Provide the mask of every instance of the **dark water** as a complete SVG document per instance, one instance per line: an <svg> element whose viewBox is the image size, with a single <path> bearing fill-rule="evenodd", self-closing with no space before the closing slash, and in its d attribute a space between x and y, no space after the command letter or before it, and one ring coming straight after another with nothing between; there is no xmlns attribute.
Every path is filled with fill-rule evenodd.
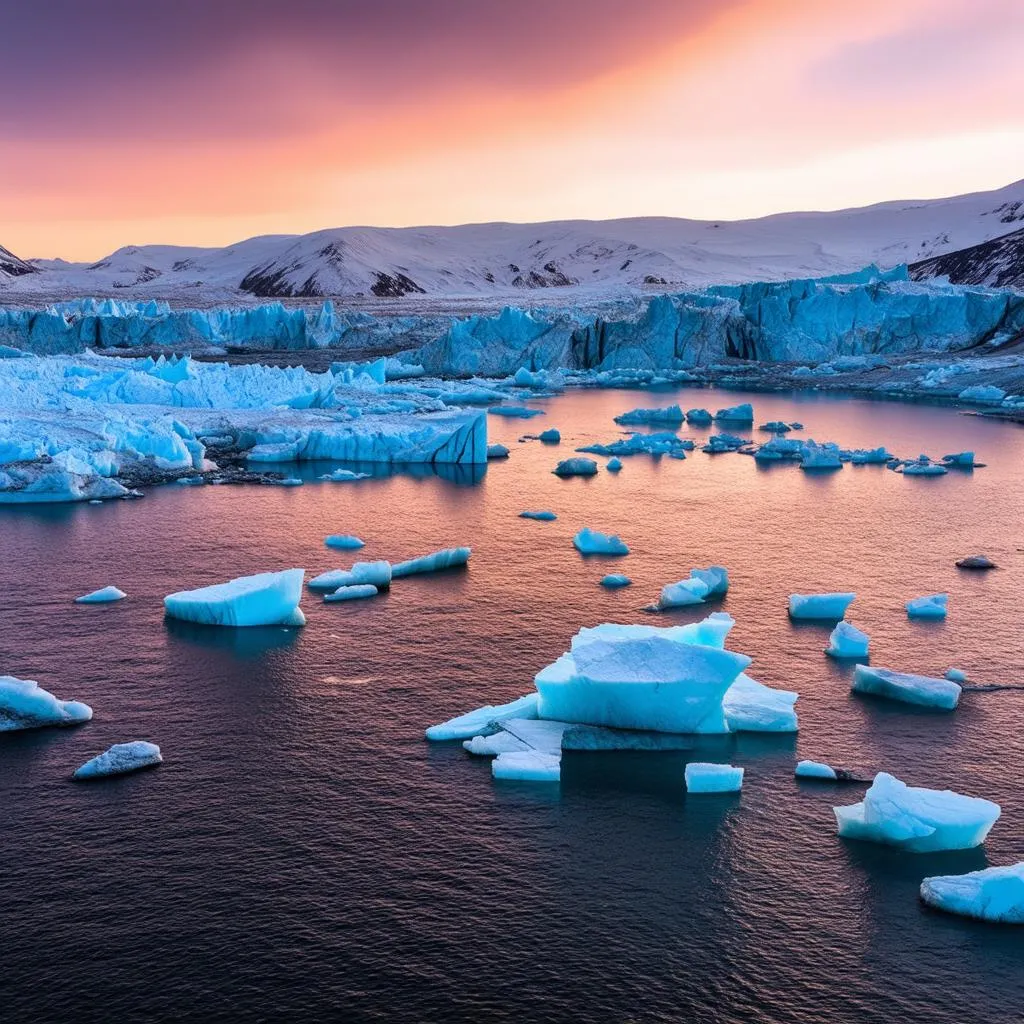
<svg viewBox="0 0 1024 1024"><path fill-rule="evenodd" d="M875 466L812 477L791 466L761 469L743 455L626 461L622 474L562 482L548 471L577 444L616 437L612 415L653 400L649 394L570 393L529 424L491 419L491 439L511 442L512 458L481 476L388 477L355 485L311 484L299 489L165 487L140 502L0 513L0 672L36 679L59 695L88 701L97 715L86 727L1 737L0 1001L3 1021L321 1020L847 1022L1020 1020L1024 1001L1024 932L972 923L924 910L916 896L921 877L1016 861L1024 855L1024 693L967 694L954 715L935 715L850 697L848 672L822 656L828 629L792 627L783 610L790 591L856 589L851 619L871 634L874 664L937 674L956 664L978 681L1024 681L1024 431L937 408L754 395L758 419L802 419L810 436L915 455L975 448L990 468L938 479L907 479ZM799 737L728 737L692 754L565 755L560 787L491 782L488 762L422 740L423 727L480 704L519 696L582 624L648 620L639 609L665 584L708 562L728 565L733 583L724 607L738 619L729 646L753 656L755 677L801 691ZM362 556L398 559L461 542L475 548L469 571L403 581L378 601L326 606L308 596L306 629L221 631L164 623L163 594L256 571L301 566L315 572L347 563L321 543L332 532L355 532L368 541ZM1004 811L983 851L925 857L837 840L831 805L856 801L863 789L795 783L791 766L804 756L999 800ZM160 742L167 762L155 771L89 786L68 782L70 771L111 743L131 738ZM595 584L612 563L581 560L569 542L580 525L621 533L634 552L613 566L635 578L633 588L607 593ZM742 796L687 798L682 780L686 759L711 754L747 767ZM909 623L904 600L937 590L951 593L947 623ZM72 597L110 583L131 595L113 607L75 607ZM981 551L1005 568L985 576L958 572L955 559ZM562 428L561 449L513 442L539 425ZM548 525L516 518L522 508L553 508L561 519ZM730 404L743 396L681 394L686 404Z"/></svg>

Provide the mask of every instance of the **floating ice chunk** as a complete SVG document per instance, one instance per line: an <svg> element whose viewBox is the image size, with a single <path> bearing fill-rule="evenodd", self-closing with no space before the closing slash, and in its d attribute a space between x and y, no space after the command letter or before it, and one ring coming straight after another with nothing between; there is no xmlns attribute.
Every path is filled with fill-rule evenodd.
<svg viewBox="0 0 1024 1024"><path fill-rule="evenodd" d="M295 477L287 477L276 481L278 486L287 487L296 487L303 486L304 482L302 479Z"/></svg>
<svg viewBox="0 0 1024 1024"><path fill-rule="evenodd" d="M691 577L663 587L657 603L657 609L662 610L688 606L703 603L710 593L710 588L707 582L698 578Z"/></svg>
<svg viewBox="0 0 1024 1024"><path fill-rule="evenodd" d="M392 575L395 579L417 574L430 573L466 565L471 555L471 547L459 547L440 550L432 553L395 564L392 569Z"/></svg>
<svg viewBox="0 0 1024 1024"><path fill-rule="evenodd" d="M377 586L369 584L355 584L340 587L336 590L323 596L323 600L328 603L370 598L378 595L379 591Z"/></svg>
<svg viewBox="0 0 1024 1024"><path fill-rule="evenodd" d="M973 555L960 559L955 563L958 568L977 570L985 570L997 568L996 564L990 560L987 556L981 555Z"/></svg>
<svg viewBox="0 0 1024 1024"><path fill-rule="evenodd" d="M707 569L692 569L689 577L703 581L708 585L708 597L722 597L728 592L729 582L727 569L721 566L711 566Z"/></svg>
<svg viewBox="0 0 1024 1024"><path fill-rule="evenodd" d="M509 450L507 446L499 443L496 443L487 445L487 460L503 459L509 457Z"/></svg>
<svg viewBox="0 0 1024 1024"><path fill-rule="evenodd" d="M789 616L794 619L828 621L836 621L843 618L847 609L856 597L855 593L847 592L841 593L837 592L807 595L795 594L789 596Z"/></svg>
<svg viewBox="0 0 1024 1024"><path fill-rule="evenodd" d="M519 513L519 517L539 521L553 521L557 519L557 515L553 512L545 510L540 511L524 511Z"/></svg>
<svg viewBox="0 0 1024 1024"><path fill-rule="evenodd" d="M639 454L648 454L656 456L667 455L674 458L683 459L686 452L694 449L695 443L690 439L681 438L676 434L669 431L662 431L653 433L633 433L628 439L622 439L606 444L593 444L581 447L577 451L611 457L628 456Z"/></svg>
<svg viewBox="0 0 1024 1024"><path fill-rule="evenodd" d="M837 623L829 638L829 646L824 653L838 659L853 658L867 658L869 653L869 639L868 635L847 621L842 620Z"/></svg>
<svg viewBox="0 0 1024 1024"><path fill-rule="evenodd" d="M934 476L945 475L949 472L946 467L941 465L930 463L914 462L904 466L903 471L903 475L918 476Z"/></svg>
<svg viewBox="0 0 1024 1024"><path fill-rule="evenodd" d="M539 439L542 443L549 444L558 444L561 440L560 430L553 428L540 432Z"/></svg>
<svg viewBox="0 0 1024 1024"><path fill-rule="evenodd" d="M934 594L913 599L906 603L906 610L909 618L938 619L946 619L947 612L948 594Z"/></svg>
<svg viewBox="0 0 1024 1024"><path fill-rule="evenodd" d="M495 779L536 782L558 782L560 778L560 769L561 755L528 750L500 754L491 762L492 774Z"/></svg>
<svg viewBox="0 0 1024 1024"><path fill-rule="evenodd" d="M330 473L321 475L318 479L322 481L331 482L350 482L369 478L370 474L356 472L340 468L338 468Z"/></svg>
<svg viewBox="0 0 1024 1024"><path fill-rule="evenodd" d="M958 453L943 455L943 462L949 465L964 468L972 468L976 466L975 455L974 451L966 451Z"/></svg>
<svg viewBox="0 0 1024 1024"><path fill-rule="evenodd" d="M544 410L527 408L519 406L494 406L487 411L491 414L511 418L517 418L526 419L541 415L544 415Z"/></svg>
<svg viewBox="0 0 1024 1024"><path fill-rule="evenodd" d="M348 570L332 570L321 574L310 580L308 585L312 589L334 591L341 587L364 585L371 585L383 590L390 586L393 575L393 567L386 559L367 562L357 562Z"/></svg>
<svg viewBox="0 0 1024 1024"><path fill-rule="evenodd" d="M967 681L967 674L963 670L956 668L949 668L945 674L945 678L961 685Z"/></svg>
<svg viewBox="0 0 1024 1024"><path fill-rule="evenodd" d="M1002 388L992 385L975 385L963 389L958 395L958 400L967 401L979 404L1000 404L1006 396L1006 392Z"/></svg>
<svg viewBox="0 0 1024 1024"><path fill-rule="evenodd" d="M127 594L115 586L108 586L103 588L82 596L76 598L75 603L89 604L96 603L107 603L119 601L127 597Z"/></svg>
<svg viewBox="0 0 1024 1024"><path fill-rule="evenodd" d="M90 720L93 714L92 709L84 703L60 700L31 680L24 680L11 676L0 676L0 732L37 728L47 726L67 726L79 724Z"/></svg>
<svg viewBox="0 0 1024 1024"><path fill-rule="evenodd" d="M836 770L830 766L826 764L809 760L802 760L796 765L795 772L796 777L837 780L838 776Z"/></svg>
<svg viewBox="0 0 1024 1024"><path fill-rule="evenodd" d="M114 745L104 752L81 765L73 774L74 779L89 779L132 772L162 763L163 759L158 745L144 741L133 741Z"/></svg>
<svg viewBox="0 0 1024 1024"><path fill-rule="evenodd" d="M610 472L619 472L622 468L623 465L621 461L617 456L613 456L607 463L605 469Z"/></svg>
<svg viewBox="0 0 1024 1024"><path fill-rule="evenodd" d="M572 457L565 460L560 461L553 472L560 477L583 476L591 476L596 475L598 470L597 463L592 459L581 457Z"/></svg>
<svg viewBox="0 0 1024 1024"><path fill-rule="evenodd" d="M780 434L788 433L793 429L788 423L781 421L768 421L757 428L762 431Z"/></svg>
<svg viewBox="0 0 1024 1024"><path fill-rule="evenodd" d="M560 721L666 732L727 733L728 729L722 703L726 691L751 660L746 656L694 643L684 628L606 625L581 630L573 639L570 651L537 674L534 682L540 695L539 717Z"/></svg>
<svg viewBox="0 0 1024 1024"><path fill-rule="evenodd" d="M873 449L855 449L850 451L849 456L850 462L855 465L885 464L893 461L895 458L884 446Z"/></svg>
<svg viewBox="0 0 1024 1024"><path fill-rule="evenodd" d="M564 731L574 727L568 723L534 719L508 719L498 723L498 731L487 735L479 735L463 742L463 746L469 753L480 756L495 756L502 753L531 750L552 754L559 754Z"/></svg>
<svg viewBox="0 0 1024 1024"><path fill-rule="evenodd" d="M687 793L726 793L737 792L741 790L744 772L742 767L712 763L690 762L684 770Z"/></svg>
<svg viewBox="0 0 1024 1024"><path fill-rule="evenodd" d="M331 548L345 550L352 550L359 549L365 546L365 542L353 535L330 535L325 538L325 545Z"/></svg>
<svg viewBox="0 0 1024 1024"><path fill-rule="evenodd" d="M951 711L957 707L962 687L950 680L897 672L887 669L859 665L855 669L852 691L867 694L918 705L933 707Z"/></svg>
<svg viewBox="0 0 1024 1024"><path fill-rule="evenodd" d="M751 443L750 440L728 433L709 435L707 444L703 446L702 451L711 454L718 454L735 451Z"/></svg>
<svg viewBox="0 0 1024 1024"><path fill-rule="evenodd" d="M625 587L631 585L632 581L628 576L621 574L610 574L603 577L600 581L600 585L609 589L616 589Z"/></svg>
<svg viewBox="0 0 1024 1024"><path fill-rule="evenodd" d="M684 422L684 415L679 404L661 408L638 408L615 417L615 422L621 425L647 425L651 424L680 425Z"/></svg>
<svg viewBox="0 0 1024 1024"><path fill-rule="evenodd" d="M164 598L165 611L170 616L188 621L212 625L231 626L303 625L306 619L298 606L301 599L304 569L293 569L280 572L271 572L237 578L225 583L174 593Z"/></svg>
<svg viewBox="0 0 1024 1024"><path fill-rule="evenodd" d="M798 732L798 718L794 706L799 696L796 692L772 689L742 672L727 692L723 700L723 707L730 732Z"/></svg>
<svg viewBox="0 0 1024 1024"><path fill-rule="evenodd" d="M695 408L687 411L686 416L686 421L690 424L696 426L703 426L710 425L712 421L712 415L708 410L701 408Z"/></svg>
<svg viewBox="0 0 1024 1024"><path fill-rule="evenodd" d="M926 904L944 911L987 921L1010 924L1024 924L1024 861L1014 865L993 867L964 874L927 877L920 884L920 897Z"/></svg>
<svg viewBox="0 0 1024 1024"><path fill-rule="evenodd" d="M497 706L487 705L428 728L425 732L426 738L431 741L466 740L477 736L493 734L499 730L499 723L512 719L529 719L538 717L539 693L532 692L506 704Z"/></svg>
<svg viewBox="0 0 1024 1024"><path fill-rule="evenodd" d="M834 470L843 468L839 450L834 444L819 445L812 441L806 441L803 446L800 469L811 471Z"/></svg>
<svg viewBox="0 0 1024 1024"><path fill-rule="evenodd" d="M629 547L616 535L609 535L584 527L573 537L573 544L581 554L590 555L624 556L629 554Z"/></svg>
<svg viewBox="0 0 1024 1024"><path fill-rule="evenodd" d="M754 418L752 405L748 403L744 403L739 405L718 410L715 415L714 420L722 422L729 422L752 423Z"/></svg>
<svg viewBox="0 0 1024 1024"><path fill-rule="evenodd" d="M1000 814L999 804L953 792L911 787L885 772L878 773L861 803L834 808L840 837L877 842L896 846L906 851L920 853L968 849L981 845Z"/></svg>

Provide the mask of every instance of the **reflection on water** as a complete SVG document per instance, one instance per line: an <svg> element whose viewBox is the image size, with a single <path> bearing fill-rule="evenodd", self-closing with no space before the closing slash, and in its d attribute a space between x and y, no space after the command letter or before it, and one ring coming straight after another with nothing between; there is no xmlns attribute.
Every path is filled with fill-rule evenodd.
<svg viewBox="0 0 1024 1024"><path fill-rule="evenodd" d="M939 675L955 664L977 682L1014 680L1024 672L1021 607L1024 432L946 409L806 396L718 394L693 390L663 393L579 392L538 403L565 440L559 448L517 442L523 424L490 420L491 440L508 444L512 457L488 468L352 466L372 478L347 485L313 482L337 463L275 468L311 481L302 487L164 487L135 502L1 510L0 668L92 705L96 718L82 728L0 737L5 859L0 885L5 931L0 950L5 1019L79 1022L145 1015L154 1020L436 1020L782 1022L1003 1021L1017 1018L1024 993L1019 934L937 915L921 906L916 891L924 875L1019 860L1024 812L1021 693L967 693L955 714L939 714L850 695L852 665L824 657L830 626L792 623L785 612L790 592L856 590L850 618L870 635L872 664ZM689 623L720 607L738 620L728 645L753 657L751 676L801 694L799 736L695 737L686 751L566 753L560 785L500 784L458 744L426 744L423 727L474 707L519 697L580 627L605 621ZM622 437L612 417L638 405L724 406L750 399L759 420L804 421L807 436L912 456L974 449L989 468L927 480L859 466L821 477L735 455L624 459L622 473L561 481L550 470L575 447ZM314 574L362 559L400 560L462 543L474 548L467 570L398 580L385 598L336 606L305 596L306 628L223 630L164 619L165 594L254 572L299 566ZM832 806L859 801L864 787L796 783L792 765L802 757L998 800L1004 810L983 851L935 859L837 840ZM160 742L166 760L159 770L114 786L74 786L70 772L108 745L132 738ZM661 587L708 563L727 565L733 586L722 604L645 616ZM632 553L614 563L634 584L615 593L597 585L611 563L579 557L571 538L582 526L622 536ZM740 796L687 796L683 771L690 760L729 761L746 769ZM907 620L905 601L935 591L950 593L950 617L938 625ZM117 605L82 608L72 598L111 583L130 595ZM1004 568L986 575L957 571L956 558L985 552ZM367 541L357 556L326 549L323 537L344 531ZM554 510L557 522L520 520L522 509Z"/></svg>

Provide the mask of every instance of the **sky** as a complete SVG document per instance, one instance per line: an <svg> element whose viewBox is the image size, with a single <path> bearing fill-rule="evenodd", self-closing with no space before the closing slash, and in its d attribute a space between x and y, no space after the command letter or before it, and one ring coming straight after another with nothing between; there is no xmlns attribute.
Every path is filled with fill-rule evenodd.
<svg viewBox="0 0 1024 1024"><path fill-rule="evenodd" d="M125 244L223 245L258 234L289 234L352 224L393 226L655 215L732 220L794 209L834 209L899 198L927 198L995 188L1024 177L1024 2L1018 0L393 0L383 3L325 0L35 0L6 6L2 30L4 91L0 106L0 244L23 256L93 260Z"/></svg>

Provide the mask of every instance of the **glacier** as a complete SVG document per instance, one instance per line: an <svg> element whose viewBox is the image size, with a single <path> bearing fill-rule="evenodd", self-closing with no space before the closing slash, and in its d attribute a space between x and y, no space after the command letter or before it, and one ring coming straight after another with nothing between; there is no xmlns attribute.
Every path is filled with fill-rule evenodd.
<svg viewBox="0 0 1024 1024"><path fill-rule="evenodd" d="M38 728L48 726L72 726L89 721L93 716L92 708L82 702L61 700L42 688L34 680L25 680L10 676L0 676L0 732Z"/></svg>
<svg viewBox="0 0 1024 1024"><path fill-rule="evenodd" d="M920 895L923 902L937 909L986 921L1009 924L1024 924L1024 861L1013 865L992 867L959 875L935 876L923 878L920 888Z"/></svg>
<svg viewBox="0 0 1024 1024"><path fill-rule="evenodd" d="M113 745L105 751L81 765L73 774L75 780L92 779L133 772L162 763L163 759L159 746L148 741L134 741Z"/></svg>
<svg viewBox="0 0 1024 1024"><path fill-rule="evenodd" d="M270 625L299 626L305 624L305 618L299 606L305 570L292 569L281 572L270 572L237 578L225 583L174 593L164 598L165 612L170 617L202 624L231 627L266 626Z"/></svg>

